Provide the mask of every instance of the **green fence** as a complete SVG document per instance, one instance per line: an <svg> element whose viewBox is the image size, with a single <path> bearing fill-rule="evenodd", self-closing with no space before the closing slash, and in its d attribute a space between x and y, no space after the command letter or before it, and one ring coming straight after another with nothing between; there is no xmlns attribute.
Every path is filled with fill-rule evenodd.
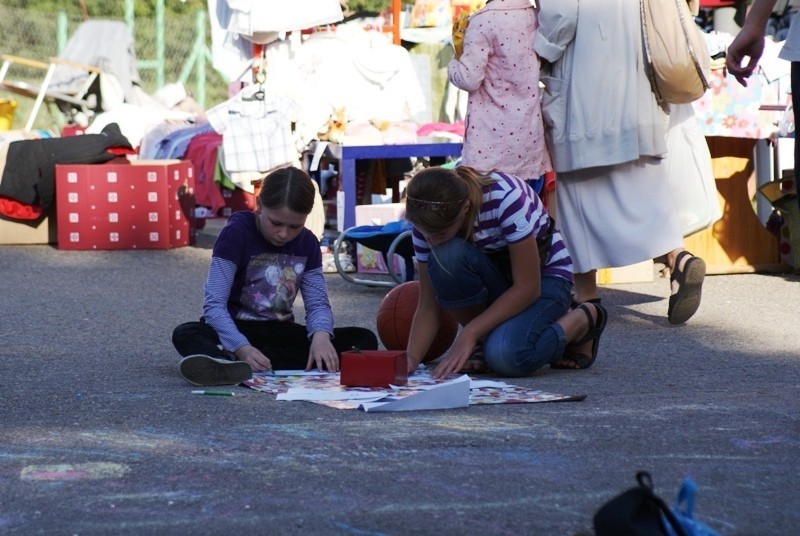
<svg viewBox="0 0 800 536"><path fill-rule="evenodd" d="M210 29L207 16L204 12L185 15L165 15L163 23L163 62L159 50L158 21L154 18L136 18L132 25L136 52L143 89L151 94L164 84L183 80L186 87L205 109L227 99L227 84L219 73L215 71L207 60L210 47ZM0 53L14 55L34 60L45 61L51 56L57 56L59 51L83 19L62 14L56 17L51 14L0 6ZM15 99L18 103L15 127L20 129L33 104L33 100L0 92L0 98ZM35 84L42 79L42 72L34 70L23 70L21 79L18 74L16 79ZM52 120L44 113L40 112L34 127L46 129L52 127ZM119 16L107 17L125 22L124 6L120 3Z"/></svg>

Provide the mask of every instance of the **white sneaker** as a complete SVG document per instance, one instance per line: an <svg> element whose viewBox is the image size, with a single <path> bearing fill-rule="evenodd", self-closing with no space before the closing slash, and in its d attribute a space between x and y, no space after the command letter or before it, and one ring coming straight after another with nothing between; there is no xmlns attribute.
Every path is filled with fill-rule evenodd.
<svg viewBox="0 0 800 536"><path fill-rule="evenodd" d="M249 364L244 362L217 358L201 354L186 356L180 361L179 370L182 376L192 385L199 386L234 385L239 384L252 377L252 370Z"/></svg>

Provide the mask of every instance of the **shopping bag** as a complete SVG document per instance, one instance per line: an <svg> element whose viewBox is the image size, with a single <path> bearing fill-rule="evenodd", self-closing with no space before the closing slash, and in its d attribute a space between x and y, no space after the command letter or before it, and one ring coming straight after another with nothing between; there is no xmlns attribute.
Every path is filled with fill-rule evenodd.
<svg viewBox="0 0 800 536"><path fill-rule="evenodd" d="M667 153L665 161L673 203L678 216L682 233L685 237L712 226L723 214L718 195L708 146L691 103L670 105L669 126L667 137Z"/></svg>

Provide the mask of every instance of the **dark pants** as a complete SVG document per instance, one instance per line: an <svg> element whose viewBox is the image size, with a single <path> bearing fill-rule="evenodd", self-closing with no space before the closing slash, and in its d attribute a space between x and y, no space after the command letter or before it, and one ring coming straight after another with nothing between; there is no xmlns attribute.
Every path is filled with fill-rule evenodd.
<svg viewBox="0 0 800 536"><path fill-rule="evenodd" d="M310 343L305 326L290 321L265 321L235 320L237 327L242 334L271 361L274 370L290 370L305 369L309 359ZM183 324L175 328L172 338L174 346L182 356L201 354L227 359L233 358L228 352L220 349L220 340L214 329L203 321L196 321ZM334 337L331 341L338 354L355 347L366 350L374 350L378 348L378 342L375 334L366 328L354 327L334 328Z"/></svg>

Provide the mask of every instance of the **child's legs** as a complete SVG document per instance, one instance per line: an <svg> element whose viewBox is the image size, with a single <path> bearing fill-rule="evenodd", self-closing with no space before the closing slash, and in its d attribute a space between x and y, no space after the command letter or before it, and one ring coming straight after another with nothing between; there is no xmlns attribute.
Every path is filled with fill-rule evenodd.
<svg viewBox="0 0 800 536"><path fill-rule="evenodd" d="M229 355L219 347L220 340L214 329L206 323L198 321L193 321L182 324L176 327L173 332L172 339L173 344L180 355L185 357L191 355L200 354L207 355L212 357L230 359Z"/></svg>
<svg viewBox="0 0 800 536"><path fill-rule="evenodd" d="M510 377L520 377L528 375L562 355L566 344L566 339L563 328L555 322L569 311L571 283L559 277L546 276L542 277L540 298L525 310L497 327L488 335L484 344L485 357L488 368L499 375Z"/></svg>
<svg viewBox="0 0 800 536"><path fill-rule="evenodd" d="M262 352L270 361L274 370L288 370L305 369L309 357L310 343L305 326L289 321L279 321L235 320L236 326L252 345Z"/></svg>
<svg viewBox="0 0 800 536"><path fill-rule="evenodd" d="M305 369L309 359L310 345L306 327L298 323L285 321L249 321L237 320L236 324L243 335L271 361L274 370L288 370ZM351 350L354 346L364 350L374 350L378 348L378 342L374 333L366 328L354 327L334 328L334 337L331 341L338 354L347 350Z"/></svg>
<svg viewBox="0 0 800 536"><path fill-rule="evenodd" d="M489 257L472 244L460 239L453 239L432 248L428 263L428 271L439 305L445 309L461 309L483 304L490 304L509 288L509 283Z"/></svg>

